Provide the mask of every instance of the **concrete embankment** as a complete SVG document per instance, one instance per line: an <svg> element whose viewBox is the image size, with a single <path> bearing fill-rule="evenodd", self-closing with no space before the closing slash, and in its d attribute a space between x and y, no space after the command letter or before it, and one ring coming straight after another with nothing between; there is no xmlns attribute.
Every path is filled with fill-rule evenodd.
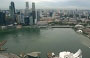
<svg viewBox="0 0 90 58"><path fill-rule="evenodd" d="M75 26L39 26L39 28L73 28Z"/></svg>

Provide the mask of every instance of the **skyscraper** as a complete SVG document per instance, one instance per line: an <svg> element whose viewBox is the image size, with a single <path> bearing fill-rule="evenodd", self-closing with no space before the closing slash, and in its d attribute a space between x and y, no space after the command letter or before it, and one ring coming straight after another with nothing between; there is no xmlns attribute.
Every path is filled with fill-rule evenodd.
<svg viewBox="0 0 90 58"><path fill-rule="evenodd" d="M26 2L26 9L29 9L29 2Z"/></svg>
<svg viewBox="0 0 90 58"><path fill-rule="evenodd" d="M21 18L20 16L21 24L24 24L24 15L25 14L21 13Z"/></svg>
<svg viewBox="0 0 90 58"><path fill-rule="evenodd" d="M25 25L29 25L30 23L29 17L28 16L24 18Z"/></svg>
<svg viewBox="0 0 90 58"><path fill-rule="evenodd" d="M38 10L36 16L37 14L37 21L41 20L40 19L40 10Z"/></svg>
<svg viewBox="0 0 90 58"><path fill-rule="evenodd" d="M14 2L11 2L9 7L10 11L10 15L14 24L15 20L16 22L15 15L15 7Z"/></svg>
<svg viewBox="0 0 90 58"><path fill-rule="evenodd" d="M30 23L30 25L33 25L33 20L32 16L29 17Z"/></svg>
<svg viewBox="0 0 90 58"><path fill-rule="evenodd" d="M5 18L5 13L1 12L0 13L0 25L6 25Z"/></svg>
<svg viewBox="0 0 90 58"><path fill-rule="evenodd" d="M33 1L32 6L32 14L33 20L33 24L35 24L36 14L35 7L35 3Z"/></svg>
<svg viewBox="0 0 90 58"><path fill-rule="evenodd" d="M26 7L25 12L25 16L28 16L29 14L29 2L26 2Z"/></svg>

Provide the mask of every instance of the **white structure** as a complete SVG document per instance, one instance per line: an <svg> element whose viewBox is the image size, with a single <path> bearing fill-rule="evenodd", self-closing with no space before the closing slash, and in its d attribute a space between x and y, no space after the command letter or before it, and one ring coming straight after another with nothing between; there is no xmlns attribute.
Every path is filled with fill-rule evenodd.
<svg viewBox="0 0 90 58"><path fill-rule="evenodd" d="M77 30L78 33L83 33L83 31L81 30Z"/></svg>
<svg viewBox="0 0 90 58"><path fill-rule="evenodd" d="M82 58L82 51L79 49L75 54L70 52L64 51L65 52L60 52L59 54L59 58Z"/></svg>
<svg viewBox="0 0 90 58"><path fill-rule="evenodd" d="M37 9L36 11L36 15L35 24L37 24Z"/></svg>
<svg viewBox="0 0 90 58"><path fill-rule="evenodd" d="M2 29L6 29L8 27L6 26L1 26Z"/></svg>
<svg viewBox="0 0 90 58"><path fill-rule="evenodd" d="M38 20L37 25L42 25L40 26L46 25L49 23L46 21L39 21Z"/></svg>
<svg viewBox="0 0 90 58"><path fill-rule="evenodd" d="M79 25L75 25L75 28L79 29L83 29L84 27L85 26L81 25L77 24Z"/></svg>

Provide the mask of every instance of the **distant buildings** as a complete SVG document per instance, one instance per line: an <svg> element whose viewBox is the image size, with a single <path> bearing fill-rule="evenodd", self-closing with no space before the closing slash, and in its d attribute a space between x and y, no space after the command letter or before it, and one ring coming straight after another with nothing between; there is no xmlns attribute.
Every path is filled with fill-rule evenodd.
<svg viewBox="0 0 90 58"><path fill-rule="evenodd" d="M11 2L9 8L9 10L0 10L0 25L6 25L4 24L11 25L15 25L16 22L18 25L31 25L40 24L40 22L43 26L46 22L49 23L54 23L65 24L66 26L66 24L70 25L74 24L72 25L83 23L83 24L87 24L90 25L90 10L75 10L77 9L73 10L63 10L49 9L37 9L35 8L35 4L36 3L32 2L32 7L33 8L29 9L29 2L25 2L25 9L16 9L15 11L15 6L14 2Z"/></svg>

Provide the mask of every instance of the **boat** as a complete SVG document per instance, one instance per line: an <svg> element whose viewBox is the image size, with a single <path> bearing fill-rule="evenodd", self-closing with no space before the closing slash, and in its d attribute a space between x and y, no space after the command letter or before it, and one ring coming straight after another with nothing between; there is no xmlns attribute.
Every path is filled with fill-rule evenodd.
<svg viewBox="0 0 90 58"><path fill-rule="evenodd" d="M29 53L25 54L23 53L19 56L22 58L40 58L40 56L41 52L30 52L32 53Z"/></svg>
<svg viewBox="0 0 90 58"><path fill-rule="evenodd" d="M76 53L72 53L68 51L66 51L60 52L58 56L57 56L53 53L47 53L47 57L50 58L82 58L82 52L80 48Z"/></svg>

